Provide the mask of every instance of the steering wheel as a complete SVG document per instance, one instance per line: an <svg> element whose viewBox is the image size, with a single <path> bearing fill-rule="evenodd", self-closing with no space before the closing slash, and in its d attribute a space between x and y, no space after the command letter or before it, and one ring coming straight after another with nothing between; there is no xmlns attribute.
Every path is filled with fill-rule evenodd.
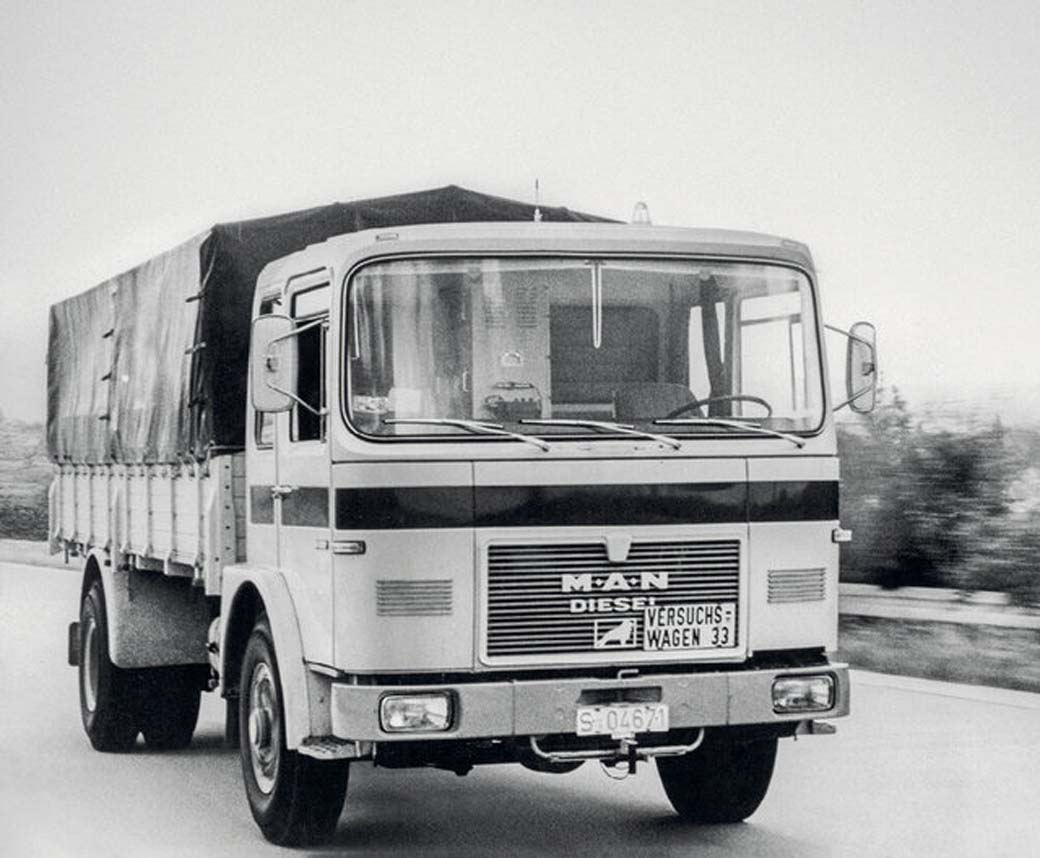
<svg viewBox="0 0 1040 858"><path fill-rule="evenodd" d="M766 418L771 417L774 408L764 399L755 395L736 394L712 397L698 401L689 402L675 409L666 415L663 419L668 420L677 418L691 411L700 410L700 406L721 402L732 402L737 401L754 403L760 405L766 409Z"/></svg>

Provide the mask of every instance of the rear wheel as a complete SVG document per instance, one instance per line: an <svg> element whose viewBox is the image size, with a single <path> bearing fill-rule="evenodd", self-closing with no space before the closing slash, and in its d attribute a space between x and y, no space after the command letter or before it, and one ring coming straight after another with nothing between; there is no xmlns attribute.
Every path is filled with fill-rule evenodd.
<svg viewBox="0 0 1040 858"><path fill-rule="evenodd" d="M765 796L772 776L777 748L776 738L743 741L722 733L708 731L700 748L682 756L657 758L657 765L661 782L672 805L683 819L696 823L733 823L742 821L755 812Z"/></svg>
<svg viewBox="0 0 1040 858"><path fill-rule="evenodd" d="M190 743L197 721L200 704L200 689L199 670L194 666L175 666L148 669L145 673L145 690L141 711L141 729L147 746L154 750L175 750L187 747Z"/></svg>
<svg viewBox="0 0 1040 858"><path fill-rule="evenodd" d="M139 730L140 692L137 673L117 667L109 658L107 618L103 588L100 580L94 580L82 601L80 614L79 667L79 691L81 718L86 733L93 747L98 751L109 752L127 751L134 746Z"/></svg>
<svg viewBox="0 0 1040 858"><path fill-rule="evenodd" d="M319 761L290 750L286 747L283 699L272 637L266 617L261 616L248 642L243 660L239 696L239 747L247 797L254 818L266 838L277 845L290 846L314 845L327 841L335 832L345 799L349 770L348 761Z"/></svg>

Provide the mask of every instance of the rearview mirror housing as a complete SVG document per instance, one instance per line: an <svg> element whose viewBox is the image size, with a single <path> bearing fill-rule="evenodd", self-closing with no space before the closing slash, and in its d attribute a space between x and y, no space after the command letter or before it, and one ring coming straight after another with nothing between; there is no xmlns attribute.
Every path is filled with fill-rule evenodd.
<svg viewBox="0 0 1040 858"><path fill-rule="evenodd" d="M290 317L278 315L265 315L254 319L252 327L250 365L250 382L252 405L257 412L272 413L288 411L293 407L294 398L292 389L296 382L298 361L298 345L295 336L295 325Z"/></svg>
<svg viewBox="0 0 1040 858"><path fill-rule="evenodd" d="M851 328L848 334L846 358L846 394L850 410L863 414L871 412L875 408L878 371L876 340L876 330L873 324L866 322L857 322Z"/></svg>

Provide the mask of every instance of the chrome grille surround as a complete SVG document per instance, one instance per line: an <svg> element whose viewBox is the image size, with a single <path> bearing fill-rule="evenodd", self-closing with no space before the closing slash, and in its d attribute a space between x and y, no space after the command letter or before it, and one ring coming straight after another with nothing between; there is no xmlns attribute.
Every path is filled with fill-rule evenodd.
<svg viewBox="0 0 1040 858"><path fill-rule="evenodd" d="M634 538L623 562L610 562L605 538L578 536L569 541L491 540L485 548L483 656L486 663L618 662L646 662L668 660L731 660L745 649L742 577L742 538ZM642 650L644 609L603 613L571 613L570 598L627 598L652 596L655 605L685 605L710 602L733 603L736 609L736 644L726 648L650 652ZM635 633L623 646L597 649L593 641L605 622L616 625L632 619ZM564 576L582 576L586 582L591 574L593 590L564 592ZM609 576L620 573L629 584L627 589L602 589ZM668 589L656 589L652 581L666 572Z"/></svg>

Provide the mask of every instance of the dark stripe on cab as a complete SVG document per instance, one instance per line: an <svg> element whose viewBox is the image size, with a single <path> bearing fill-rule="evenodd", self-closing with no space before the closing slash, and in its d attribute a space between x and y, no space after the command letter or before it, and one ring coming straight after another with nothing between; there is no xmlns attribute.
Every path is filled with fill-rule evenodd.
<svg viewBox="0 0 1040 858"><path fill-rule="evenodd" d="M327 487L298 487L282 499L281 510L281 520L283 525L292 526L329 527L329 492Z"/></svg>
<svg viewBox="0 0 1040 858"><path fill-rule="evenodd" d="M335 514L336 528L342 530L369 530L473 527L473 489L469 486L437 486L431 487L371 488L361 489L337 489L335 495Z"/></svg>
<svg viewBox="0 0 1040 858"><path fill-rule="evenodd" d="M274 511L272 491L272 485L250 485L250 519L253 524L274 524Z"/></svg>
<svg viewBox="0 0 1040 858"><path fill-rule="evenodd" d="M838 483L833 481L793 481L783 482L730 483L519 486L462 486L337 489L335 495L335 522L339 530L369 530L472 527L575 526L627 526L830 520L838 519Z"/></svg>
<svg viewBox="0 0 1040 858"><path fill-rule="evenodd" d="M837 481L790 481L786 482L753 482L749 484L749 501L748 506L749 522L817 521L837 520L839 516L839 485Z"/></svg>
<svg viewBox="0 0 1040 858"><path fill-rule="evenodd" d="M626 484L478 487L475 494L475 524L480 527L557 526L624 526L692 524L744 521L746 508L746 483L699 483L695 484Z"/></svg>

